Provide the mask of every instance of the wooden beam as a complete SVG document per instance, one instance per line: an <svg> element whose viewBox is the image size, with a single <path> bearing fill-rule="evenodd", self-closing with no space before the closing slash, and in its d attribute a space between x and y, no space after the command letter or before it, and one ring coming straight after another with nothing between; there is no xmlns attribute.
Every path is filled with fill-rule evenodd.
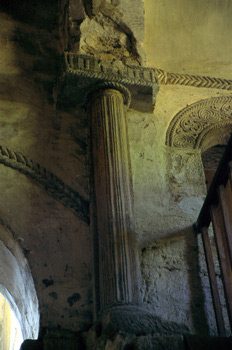
<svg viewBox="0 0 232 350"><path fill-rule="evenodd" d="M210 284L212 295L213 304L215 313L217 327L219 336L226 336L223 317L218 288L216 277L213 260L213 257L208 234L208 230L207 227L202 227L201 231L202 233L202 238L205 255L206 259L206 263L209 277Z"/></svg>
<svg viewBox="0 0 232 350"><path fill-rule="evenodd" d="M231 189L229 185L228 187L228 182L225 188L223 185L219 186L218 193L219 191L219 196L221 204L224 222L225 228L225 236L224 238L228 252L229 256L229 262L231 267L232 265L232 215L232 198Z"/></svg>
<svg viewBox="0 0 232 350"><path fill-rule="evenodd" d="M231 267L229 261L228 251L225 248L225 239L224 241L225 234L224 219L223 221L222 208L219 202L218 206L210 206L210 210L212 221L215 237L216 246L217 248L219 261L221 269L224 288L228 314L231 329L232 331L232 274Z"/></svg>
<svg viewBox="0 0 232 350"><path fill-rule="evenodd" d="M209 209L210 205L217 205L218 199L217 193L217 189L221 184L225 185L227 181L228 177L228 163L230 164L232 160L232 135L231 135L218 167L210 187L204 203L198 217L196 225L198 232L200 232L200 228L204 226L209 226L211 220L210 218L210 214Z"/></svg>

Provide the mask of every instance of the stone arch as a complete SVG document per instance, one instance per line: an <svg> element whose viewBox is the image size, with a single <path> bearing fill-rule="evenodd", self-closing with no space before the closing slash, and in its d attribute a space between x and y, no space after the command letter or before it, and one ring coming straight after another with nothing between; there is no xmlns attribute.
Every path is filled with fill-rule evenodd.
<svg viewBox="0 0 232 350"><path fill-rule="evenodd" d="M30 270L28 263L19 245L8 228L2 223L0 223L0 292L7 300L15 314L20 324L24 340L25 339L30 338L35 339L38 337L39 327L39 312L38 301L33 279Z"/></svg>
<svg viewBox="0 0 232 350"><path fill-rule="evenodd" d="M166 135L166 145L172 147L185 148L200 149L203 151L217 144L221 144L226 143L230 133L232 130L232 96L224 96L222 97L213 97L199 101L190 105L178 112L172 120L168 128Z"/></svg>

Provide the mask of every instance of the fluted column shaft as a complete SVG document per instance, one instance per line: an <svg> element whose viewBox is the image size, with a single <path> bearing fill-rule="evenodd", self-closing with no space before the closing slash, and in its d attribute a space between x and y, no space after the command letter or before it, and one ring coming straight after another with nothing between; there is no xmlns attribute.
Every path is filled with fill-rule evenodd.
<svg viewBox="0 0 232 350"><path fill-rule="evenodd" d="M92 98L92 137L95 191L99 255L99 278L100 300L100 311L112 306L130 304L135 305L139 305L138 280L138 264L136 244L133 225L133 207L131 173L130 160L128 148L128 142L123 95L120 91L112 88L98 91Z"/></svg>

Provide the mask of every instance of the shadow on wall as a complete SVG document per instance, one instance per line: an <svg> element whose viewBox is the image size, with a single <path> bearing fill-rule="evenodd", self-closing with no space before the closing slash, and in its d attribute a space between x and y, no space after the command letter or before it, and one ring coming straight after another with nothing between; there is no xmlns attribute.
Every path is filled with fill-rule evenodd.
<svg viewBox="0 0 232 350"><path fill-rule="evenodd" d="M22 88L25 84L24 79L27 78L34 83L33 90L31 90L31 94L45 93L47 101L52 104L53 102L53 88L55 80L62 67L61 59L63 51L62 44L62 35L58 27L60 14L59 2L54 0L49 2L42 0L38 1L32 0L33 1L25 0L18 2L11 0L2 0L0 6L0 14L4 29L1 29L0 33L1 39L0 43L1 53L1 73L3 73L3 79L6 74L20 75ZM16 90L16 94L23 90L23 88Z"/></svg>
<svg viewBox="0 0 232 350"><path fill-rule="evenodd" d="M49 0L51 1L43 0L25 0L18 2L11 0L2 0L0 6L0 10L1 10L12 16L15 20L30 24L35 25L41 28L45 28L51 31L57 24L58 18L58 10L59 2L56 0Z"/></svg>
<svg viewBox="0 0 232 350"><path fill-rule="evenodd" d="M58 26L55 21L59 1L33 1L23 0L18 3L12 0L1 3L0 9L0 141L1 150L6 149L1 155L0 175L1 179L0 184L4 190L5 196L0 205L0 217L10 230L6 240L2 239L0 252L2 275L0 292L7 298L20 322L24 338L36 338L38 331L37 327L39 322L37 297L31 275L33 276L40 304L41 323L44 327L51 323L55 326L62 324L64 328L89 327L92 323L92 305L91 258L89 252L92 245L89 235L88 216L84 217L84 223L76 215L79 210L73 210L80 197L77 192L81 191L81 200L88 215L88 177L86 176L85 159L87 148L85 141L85 126L79 131L78 127L80 123L73 113L63 114L54 107L51 92L57 72L60 45L59 40ZM82 295L81 300L76 300L75 306L69 304L70 298ZM36 184L43 184L42 192ZM12 236L10 246L8 242L8 236ZM59 197L54 198L55 190ZM27 267L28 260L31 270ZM47 12L47 7L52 9ZM22 171L22 165L26 171ZM68 203L73 202L70 207Z"/></svg>

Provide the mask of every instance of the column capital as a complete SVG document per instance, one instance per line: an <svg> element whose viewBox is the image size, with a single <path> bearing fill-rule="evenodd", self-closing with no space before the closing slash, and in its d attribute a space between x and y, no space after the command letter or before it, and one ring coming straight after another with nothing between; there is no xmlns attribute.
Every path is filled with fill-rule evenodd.
<svg viewBox="0 0 232 350"><path fill-rule="evenodd" d="M92 56L88 56L71 53L65 53L65 70L60 83L61 88L59 88L57 100L57 104L61 106L69 105L70 106L83 106L86 101L85 96L89 94L89 92L94 91L102 85L102 88L112 88L121 91L124 96L124 100L128 107L146 112L151 112L154 107L156 98L159 88L157 73L151 69L139 66L133 66L125 65L120 61L109 62L96 59Z"/></svg>
<svg viewBox="0 0 232 350"><path fill-rule="evenodd" d="M87 103L89 99L90 99L104 91L109 90L116 90L122 94L123 96L124 104L125 104L127 108L129 108L131 103L131 94L128 88L122 84L115 82L106 81L104 82L103 82L93 86L92 89L89 89L86 94L85 101L84 103Z"/></svg>

